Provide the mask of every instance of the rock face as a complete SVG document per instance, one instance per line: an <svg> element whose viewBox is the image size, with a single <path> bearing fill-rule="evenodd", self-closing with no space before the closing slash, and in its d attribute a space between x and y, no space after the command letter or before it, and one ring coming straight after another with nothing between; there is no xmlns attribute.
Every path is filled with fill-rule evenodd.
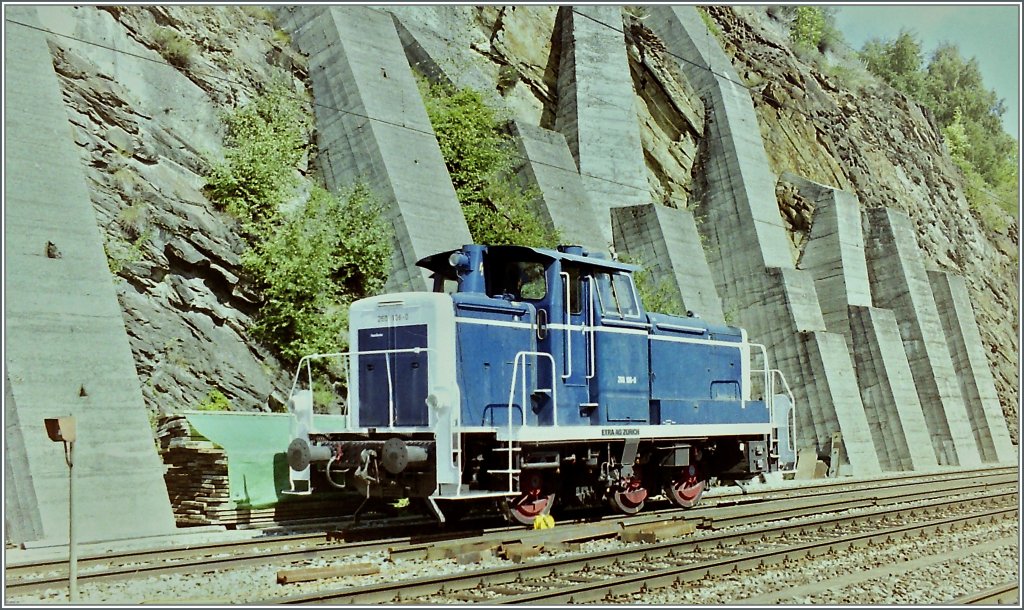
<svg viewBox="0 0 1024 610"><path fill-rule="evenodd" d="M248 329L257 304L240 270L240 256L245 247L232 218L214 209L201 190L210 162L221 157L223 128L220 112L254 95L274 78L291 79L300 90L303 83L291 72L296 56L280 42L274 42L274 29L255 12L193 7L139 7L51 8L39 10L43 26L63 36L49 36L50 48L76 141L83 158L97 224L105 231L105 244L144 396L150 411L167 413L197 406L212 388L219 388L239 410L268 410L286 396L289 375L267 350L250 338ZM187 69L174 66L160 55L159 28L170 28L192 44ZM107 48L75 41L104 40Z"/></svg>
<svg viewBox="0 0 1024 610"><path fill-rule="evenodd" d="M692 278L677 261L658 272L722 301L713 316L763 329L753 340L780 346L780 367L803 387L812 410L800 423L823 449L838 425L873 428L862 437L846 437L848 451L877 453L882 468L907 470L933 459L917 451L918 430L906 429L902 440L879 440L877 431L927 404L912 405L910 374L882 345L891 345L906 323L877 299L853 298L849 284L819 303L815 283L831 281L800 266L827 268L848 254L829 251L825 211L815 234L816 212L824 200L808 183L855 198L860 211L887 208L904 215L926 270L961 276L966 289L941 301L972 305L973 315L944 320L957 367L990 367L993 393L983 372L961 392L985 403L970 421L991 426L997 399L1014 444L1018 442L1017 223L1001 234L985 229L970 211L934 120L916 103L865 76L854 86L794 54L785 35L789 25L775 21L762 7L708 7L717 34L695 25L696 55L709 49L734 78L711 92L712 75L680 65L697 57L681 57L660 38L650 8L586 10L536 6L407 6L365 10L391 43L388 62L401 57L400 44L410 64L432 78L474 86L509 113L525 161L519 177L540 187L545 220L564 225L578 210L595 209L580 171L648 191L627 201L601 201L601 208L643 203L656 213L632 233L645 236L637 251L670 252L674 241L701 248L711 271ZM214 208L203 192L205 173L223 154L223 111L249 100L272 82L284 82L319 105L319 143L333 114L321 105L344 105L346 97L325 101L312 81L288 11L246 6L63 6L38 9L95 218L103 240L144 403L151 416L196 406L214 388L224 393L236 410L272 410L285 401L292 375L249 332L259 301L239 262L246 247L233 218ZM728 194L708 181L715 171L739 177L761 253L737 267L726 254L739 238L723 229L736 221ZM414 221L415 197L405 196L393 219L415 257L429 240ZM762 149L755 163L736 164L715 153L725 137ZM596 217L566 233L602 249L611 218ZM405 85L379 97L392 124L405 125L402 97L414 91ZM588 113L617 117L626 150L610 146ZM8 432L5 471L24 465L27 438ZM303 173L329 172L333 151L310 157ZM22 515L34 501L21 485L7 507ZM580 97L604 91L616 98L598 108L580 103ZM603 44L615 60L614 79L595 62ZM446 226L466 226L450 198L444 208ZM343 10L334 28L341 36L359 36ZM713 111L741 101L753 110L731 117ZM401 164L391 163L378 182L396 184ZM361 143L359 122L347 124L345 142ZM39 249L52 259L62 253L60 238ZM1000 437L984 457L1012 454ZM23 532L37 536L42 524L26 515ZM392 284L412 283L409 260ZM725 276L736 273L746 278L745 291ZM5 361L5 396L14 373ZM389 79L387 70L357 77ZM5 401L24 409L21 395ZM346 159L354 169L367 159ZM629 155L616 167L614 154Z"/></svg>

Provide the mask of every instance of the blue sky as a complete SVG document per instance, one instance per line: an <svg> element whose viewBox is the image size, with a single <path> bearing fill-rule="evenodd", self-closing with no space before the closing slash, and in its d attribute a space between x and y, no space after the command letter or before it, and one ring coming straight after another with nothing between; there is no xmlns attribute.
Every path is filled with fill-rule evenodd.
<svg viewBox="0 0 1024 610"><path fill-rule="evenodd" d="M859 50L869 38L894 39L903 28L916 33L926 57L940 42L950 42L958 46L964 58L977 57L986 87L995 91L997 96L1005 100L1006 112L1002 119L1007 133L1019 139L1020 47L1020 4L899 5L891 4L873 5L839 6L836 17L837 25L851 47Z"/></svg>

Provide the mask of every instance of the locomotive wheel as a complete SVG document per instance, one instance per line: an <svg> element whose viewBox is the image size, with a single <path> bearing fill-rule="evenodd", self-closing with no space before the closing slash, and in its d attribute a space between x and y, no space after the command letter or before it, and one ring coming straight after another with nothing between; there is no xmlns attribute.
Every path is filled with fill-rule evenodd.
<svg viewBox="0 0 1024 610"><path fill-rule="evenodd" d="M539 516L549 515L555 497L555 493L545 496L538 494L525 493L513 500L509 500L510 513L515 521L523 525L533 526L536 518Z"/></svg>
<svg viewBox="0 0 1024 610"><path fill-rule="evenodd" d="M614 491L610 497L610 502L613 508L621 513L628 515L633 515L639 512L643 507L648 494L647 489L642 486L639 480L633 478L625 489Z"/></svg>
<svg viewBox="0 0 1024 610"><path fill-rule="evenodd" d="M534 471L522 473L520 484L521 495L514 499L509 500L509 507L512 517L520 524L532 526L537 517L549 514L555 497L554 493L544 494L544 477L539 473Z"/></svg>
<svg viewBox="0 0 1024 610"><path fill-rule="evenodd" d="M691 464L681 470L678 477L666 486L665 492L670 501L674 504L685 509L692 508L698 504L705 488L705 482L696 466Z"/></svg>

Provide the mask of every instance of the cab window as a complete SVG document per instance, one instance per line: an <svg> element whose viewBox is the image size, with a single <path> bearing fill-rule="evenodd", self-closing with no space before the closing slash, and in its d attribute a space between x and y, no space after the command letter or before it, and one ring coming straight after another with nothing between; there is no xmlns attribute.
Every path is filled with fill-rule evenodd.
<svg viewBox="0 0 1024 610"><path fill-rule="evenodd" d="M547 296L547 284L544 265L538 262L510 261L501 265L491 276L488 285L488 296L495 297L510 296L514 300L541 300Z"/></svg>
<svg viewBox="0 0 1024 610"><path fill-rule="evenodd" d="M630 277L623 273L596 273L598 291L602 313L606 316L624 318L639 318L639 310L634 287Z"/></svg>

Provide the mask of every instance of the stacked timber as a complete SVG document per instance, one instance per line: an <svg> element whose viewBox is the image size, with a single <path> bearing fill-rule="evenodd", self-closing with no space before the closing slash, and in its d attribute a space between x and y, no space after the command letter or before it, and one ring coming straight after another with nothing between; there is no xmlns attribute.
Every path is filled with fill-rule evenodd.
<svg viewBox="0 0 1024 610"><path fill-rule="evenodd" d="M161 457L166 467L165 481L176 523L180 526L207 525L222 525L230 528L267 526L279 523L310 519L336 518L352 512L356 506L338 497L336 493L319 493L306 497L291 496L271 507L255 508L231 500L228 470L229 458L224 449L197 433L189 424L184 415L163 415L158 422L157 434Z"/></svg>
<svg viewBox="0 0 1024 610"><path fill-rule="evenodd" d="M224 450L195 432L182 414L161 417L157 431L162 460L167 467L164 477L176 522L180 525L204 525L221 523L220 516L223 511L235 508L231 501L228 474L228 461Z"/></svg>

